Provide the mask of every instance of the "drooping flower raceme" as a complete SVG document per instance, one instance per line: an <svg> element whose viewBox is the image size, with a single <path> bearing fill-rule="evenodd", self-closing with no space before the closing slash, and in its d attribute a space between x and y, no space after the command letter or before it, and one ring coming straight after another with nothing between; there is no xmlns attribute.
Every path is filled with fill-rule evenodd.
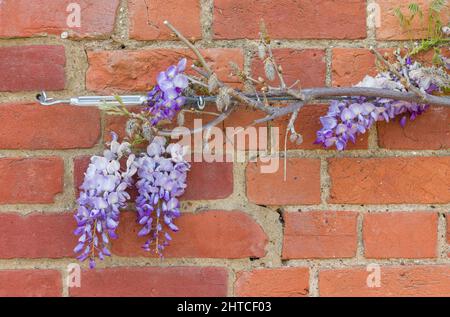
<svg viewBox="0 0 450 317"><path fill-rule="evenodd" d="M136 160L137 171L139 179L136 184L139 194L136 200L136 207L138 214L138 223L143 226L138 235L142 237L149 237L143 246L143 250L152 251L161 256L164 249L172 239L167 228L174 232L178 231L178 227L174 224L174 220L180 216L180 204L178 198L185 192L187 173L190 167L183 157L185 148L178 144L171 144L166 147L166 140L161 137L155 137L145 153Z"/></svg>
<svg viewBox="0 0 450 317"><path fill-rule="evenodd" d="M411 103L404 101L398 101L384 98L350 97L345 99L332 101L327 114L320 118L322 129L317 132L316 144L321 144L326 148L334 146L339 150L345 150L349 141L355 143L357 135L366 133L376 121L384 121L388 122L398 116L401 116L400 123L404 127L408 118L413 120L430 106L416 103ZM423 91L429 94L440 90L446 84L442 82L442 78L448 78L444 71L436 68L425 68L417 62L413 63L408 59L403 66L401 72L411 79L411 84ZM355 87L380 88L405 92L406 88L395 75L390 72L384 72L379 74L375 77L367 76Z"/></svg>
<svg viewBox="0 0 450 317"><path fill-rule="evenodd" d="M187 76L182 73L185 71L187 60L182 58L176 66L170 66L166 71L159 74L157 78L157 85L148 94L147 110L152 114L151 124L155 126L162 120L172 120L185 103L185 97L182 96L183 90L187 88L189 84Z"/></svg>
<svg viewBox="0 0 450 317"><path fill-rule="evenodd" d="M81 261L88 259L91 268L95 268L95 259L98 257L101 261L106 256L110 256L109 244L110 238L117 238L115 231L119 222L119 215L120 209L124 208L130 197L126 190L132 183L132 177L136 172L136 168L133 163L135 158L134 154L130 154L130 143L117 143L117 135L113 133L113 139L110 145L110 149L104 151L104 156L92 156L90 164L85 174L85 178L83 183L78 201L79 206L75 216L78 226L74 233L79 236L78 245L74 248L75 253L81 253L77 258ZM129 155L126 165L126 169L122 172L119 160L126 155Z"/></svg>

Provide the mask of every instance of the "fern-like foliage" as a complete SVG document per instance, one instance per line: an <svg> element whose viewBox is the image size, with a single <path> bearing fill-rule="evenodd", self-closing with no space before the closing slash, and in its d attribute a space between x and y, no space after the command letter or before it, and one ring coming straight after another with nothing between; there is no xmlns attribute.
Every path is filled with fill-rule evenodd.
<svg viewBox="0 0 450 317"><path fill-rule="evenodd" d="M426 22L427 32L427 38L422 40L420 44L412 49L409 53L409 57L419 53L428 51L433 49L435 52L433 59L434 64L441 64L442 62L440 57L441 51L441 47L449 45L450 40L449 36L445 35L443 32L444 23L441 19L441 14L444 9L448 8L448 0L433 0L430 4L428 14L425 15L423 8L418 4L414 2L409 4L407 7L407 13L402 12L401 8L396 8L394 11L395 16L397 17L402 27L410 33L411 40L413 37L412 23L418 18L423 26Z"/></svg>

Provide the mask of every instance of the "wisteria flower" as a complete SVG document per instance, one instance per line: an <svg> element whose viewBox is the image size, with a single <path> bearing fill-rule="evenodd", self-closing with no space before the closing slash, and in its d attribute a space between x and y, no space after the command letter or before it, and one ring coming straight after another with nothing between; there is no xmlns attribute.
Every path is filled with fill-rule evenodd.
<svg viewBox="0 0 450 317"><path fill-rule="evenodd" d="M115 231L119 223L119 215L120 209L124 208L130 197L126 190L132 183L132 178L137 170L134 164L135 155L130 154L130 143L117 143L117 135L113 133L113 139L108 150L105 150L103 156L93 156L85 174L85 178L83 183L80 188L81 190L78 202L79 206L75 217L78 226L74 233L75 235L79 236L78 243L73 252L81 254L77 257L81 262L89 258L89 264L91 268L95 268L95 259L98 257L101 261L106 256L110 256L109 243L111 238L113 239L117 238ZM129 155L126 164L126 169L122 171L119 160L125 155Z"/></svg>
<svg viewBox="0 0 450 317"><path fill-rule="evenodd" d="M401 115L400 125L405 126L408 118L413 121L418 115L423 113L429 106L424 104L412 103L382 98L354 97L350 97L345 99L332 101L327 114L320 118L322 129L317 132L316 144L321 144L327 148L335 146L337 150L342 151L347 147L349 141L355 144L357 135L366 133L376 121L384 121L388 122ZM426 68L417 62L412 63L409 58L402 66L401 72L410 78L411 84L415 86L425 93L429 94L441 90L448 80L448 76L444 71L437 68ZM362 87L386 89L404 92L407 90L398 78L390 72L382 72L375 77L367 76L355 87Z"/></svg>
<svg viewBox="0 0 450 317"><path fill-rule="evenodd" d="M159 74L157 78L157 84L148 95L147 109L153 116L150 123L155 126L162 120L167 120L171 121L180 110L185 103L186 99L182 94L189 84L187 76L183 74L186 68L187 60L182 58L176 66L170 66L166 71Z"/></svg>
<svg viewBox="0 0 450 317"><path fill-rule="evenodd" d="M166 228L174 232L178 231L178 227L174 224L174 220L180 216L180 204L178 198L185 192L187 173L190 167L183 157L185 151L184 148L177 144L172 144L166 147L166 140L161 137L155 137L147 149L147 152L141 155L136 161L137 172L139 179L136 184L139 194L136 200L136 208L138 212L138 223L143 226L138 235L142 237L148 236L148 239L143 246L143 250L152 251L161 256L164 249L172 239Z"/></svg>

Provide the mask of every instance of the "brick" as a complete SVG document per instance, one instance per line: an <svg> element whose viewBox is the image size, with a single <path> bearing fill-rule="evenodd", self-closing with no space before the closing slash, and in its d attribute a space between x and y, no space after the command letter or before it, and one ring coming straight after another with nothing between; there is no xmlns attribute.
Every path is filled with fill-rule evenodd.
<svg viewBox="0 0 450 317"><path fill-rule="evenodd" d="M291 212L284 213L283 216L285 223L282 255L283 259L299 259L322 258L347 258L356 256L357 240L357 213L351 212L341 212L337 211L323 212L318 211L305 213Z"/></svg>
<svg viewBox="0 0 450 317"><path fill-rule="evenodd" d="M173 1L161 0L154 0L145 2L141 0L129 0L128 7L130 19L130 38L138 40L169 40L174 39L170 30L162 23L167 20L176 27L183 35L189 38L201 38L200 11L200 0L194 0Z"/></svg>
<svg viewBox="0 0 450 317"><path fill-rule="evenodd" d="M284 267L286 268L263 269L257 269L250 271L241 271L237 273L237 277L234 285L235 289L235 295L241 297L296 297L307 296L309 293L309 269L300 267Z"/></svg>
<svg viewBox="0 0 450 317"><path fill-rule="evenodd" d="M378 132L378 143L381 148L404 150L442 150L450 148L450 109L447 107L432 106L426 112L419 116L413 121L408 121L404 128L399 124L398 120L390 123L380 122L377 124Z"/></svg>
<svg viewBox="0 0 450 317"><path fill-rule="evenodd" d="M91 148L97 143L100 137L100 114L98 109L94 108L79 108L66 106L50 107L45 107L35 104L0 104L0 119L3 123L0 127L0 148L5 149L28 149L32 150L45 149L60 149Z"/></svg>
<svg viewBox="0 0 450 317"><path fill-rule="evenodd" d="M369 50L365 49L343 48L334 48L332 51L333 58L332 59L332 85L336 87L349 87L358 84L366 75L375 76L378 72L375 63L375 57Z"/></svg>
<svg viewBox="0 0 450 317"><path fill-rule="evenodd" d="M196 214L190 213L183 213L176 223L180 231L171 235L173 240L163 255L167 258L223 258L232 259L254 257L263 257L266 252L267 236L259 225L247 214L237 211L227 211L213 210ZM122 213L118 234L121 238L114 242L112 252L120 256L153 256L153 254L145 251L140 247L145 243L146 238L139 238L137 234L141 228L136 222L136 212Z"/></svg>
<svg viewBox="0 0 450 317"><path fill-rule="evenodd" d="M330 203L365 204L398 204L415 203L419 204L436 203L450 203L450 157L392 157L390 158L339 158L329 160L329 171L331 178L331 184Z"/></svg>
<svg viewBox="0 0 450 317"><path fill-rule="evenodd" d="M62 280L60 272L53 270L40 270L37 269L33 270L0 270L0 297L58 297L62 296Z"/></svg>
<svg viewBox="0 0 450 317"><path fill-rule="evenodd" d="M376 297L405 296L448 296L448 291L450 288L450 265L435 266L431 265L425 265L423 266L380 266L380 277L381 287L368 287L367 280L373 281L374 271L367 271L366 268L354 268L330 270L323 270L319 272L319 292L321 296L337 296L366 297L371 296Z"/></svg>
<svg viewBox="0 0 450 317"><path fill-rule="evenodd" d="M250 201L257 204L266 205L284 205L307 204L319 204L321 200L320 179L320 160L316 159L287 159L287 180L284 182L284 160L279 158L279 165L277 171L273 173L262 173L261 168L269 165L265 163L257 162L248 163L246 171L247 189L247 196ZM270 166L276 165L274 159Z"/></svg>
<svg viewBox="0 0 450 317"><path fill-rule="evenodd" d="M267 124L261 124L253 125L253 121L264 117L265 113L246 107L242 107L237 111L232 112L224 122L222 127L225 134L224 139L224 150L229 151L233 149L237 151L257 151L255 150L265 151L268 147L267 136L268 132L267 128ZM238 152L234 152L235 156L233 157L237 157Z"/></svg>
<svg viewBox="0 0 450 317"><path fill-rule="evenodd" d="M407 0L377 0L376 3L380 6L381 20L380 26L376 31L377 39L382 40L397 40L418 39L427 37L427 27L426 20L429 12L428 8L432 0L418 0L413 2L420 5L424 13L424 22L421 22L417 16L414 20L411 29L406 29L402 28L398 18L395 16L394 11L397 8L401 8L402 12L407 16L410 15L407 8L411 1ZM450 8L448 5L441 13L442 22L445 26L449 22L450 12Z"/></svg>
<svg viewBox="0 0 450 317"><path fill-rule="evenodd" d="M291 49L274 49L273 53L278 65L281 65L283 70L283 76L287 85L292 85L298 80L300 80L301 87L306 88L317 87L321 87L325 85L326 75L326 70L325 51L318 49L295 50ZM254 58L252 64L252 73L254 78L262 77L265 78L264 63L258 58ZM272 86L279 86L279 81L277 76L275 81L268 83Z"/></svg>
<svg viewBox="0 0 450 317"><path fill-rule="evenodd" d="M62 214L50 214L34 213L24 216L12 213L4 213L0 214L0 258L4 259L21 258L55 258L70 257L74 256L73 249L77 242L77 238L70 233L76 228L76 223L71 212L67 212Z"/></svg>
<svg viewBox="0 0 450 317"><path fill-rule="evenodd" d="M142 297L221 297L227 296L227 283L228 275L226 269L217 267L145 267L140 268L136 267L118 267L118 268L87 270L82 272L82 282L80 288L70 288L70 296L97 297L121 297L125 296Z"/></svg>
<svg viewBox="0 0 450 317"><path fill-rule="evenodd" d="M74 185L76 194L78 197L79 192L79 188L82 184L84 180L84 175L87 169L90 162L90 156L82 155L84 156L79 156L75 158L74 157L73 163L74 161Z"/></svg>
<svg viewBox="0 0 450 317"><path fill-rule="evenodd" d="M117 134L120 140L123 140L124 137L126 137L126 133L125 129L128 118L125 116L106 115L105 118L105 129L103 141L106 143L111 141L112 137L111 136L111 132L113 132Z"/></svg>
<svg viewBox="0 0 450 317"><path fill-rule="evenodd" d="M0 47L0 91L14 92L23 91L50 90L63 90L65 87L65 65L66 61L65 54L65 50L63 46L34 45L30 46L22 46Z"/></svg>
<svg viewBox="0 0 450 317"><path fill-rule="evenodd" d="M81 38L106 37L110 35L114 29L116 13L120 0L79 0L75 2L80 5L81 24L80 27L69 27L67 23L69 17L74 11L68 5L74 2L70 0L55 1L51 0L32 1L22 0L15 0L13 1L4 1L0 2L0 37L25 37L55 35L59 36L63 31L68 31L71 37Z"/></svg>
<svg viewBox="0 0 450 317"><path fill-rule="evenodd" d="M191 165L191 171L188 173L187 188L185 193L182 197L183 200L204 200L223 199L229 197L233 192L233 163L225 162L215 162L211 163L203 162L193 162Z"/></svg>
<svg viewBox="0 0 450 317"><path fill-rule="evenodd" d="M433 213L417 212L397 212L393 213L376 213L364 215L363 234L365 257L370 258L434 258L437 254L437 214Z"/></svg>
<svg viewBox="0 0 450 317"><path fill-rule="evenodd" d="M53 203L55 196L63 191L63 183L64 165L62 159L57 157L41 157L37 158L0 158L0 204L41 203Z"/></svg>
<svg viewBox="0 0 450 317"><path fill-rule="evenodd" d="M303 136L303 143L299 145L288 140L287 147L288 150L300 149L307 150L324 149L323 145L315 144L317 133L322 127L320 121L320 117L325 115L328 111L328 105L323 105L315 104L313 105L305 105L300 111L295 124L296 130L299 133ZM273 126L280 128L278 136L281 150L284 148L284 140L287 127L289 121L288 117L283 117L275 120ZM368 141L369 133L364 134L358 135L355 143L349 142L348 145L347 150L353 150L368 149ZM332 147L327 150L335 150L335 147Z"/></svg>
<svg viewBox="0 0 450 317"><path fill-rule="evenodd" d="M260 20L264 19L269 34L272 38L287 39L357 39L366 37L366 2L361 0L351 0L343 2L329 1L311 1L281 0L277 1L263 0L250 0L246 1L234 0L215 0L213 24L214 38L225 39L258 38Z"/></svg>
<svg viewBox="0 0 450 317"><path fill-rule="evenodd" d="M144 50L96 51L89 51L88 56L89 66L86 77L86 86L88 90L106 92L111 93L117 91L144 91L149 90L150 86L155 83L158 74L169 66L178 62L178 60L187 56L190 64L193 54L185 49L148 49ZM233 61L242 67L243 63L243 51L240 49L207 49L202 51L207 61L212 63L213 67L221 79L228 83L236 83L238 80L230 75L229 61Z"/></svg>

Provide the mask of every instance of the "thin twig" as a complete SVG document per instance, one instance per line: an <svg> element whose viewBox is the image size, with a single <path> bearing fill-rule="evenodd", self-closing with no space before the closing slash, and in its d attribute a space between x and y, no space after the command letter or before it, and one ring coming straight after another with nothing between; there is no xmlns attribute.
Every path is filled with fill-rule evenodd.
<svg viewBox="0 0 450 317"><path fill-rule="evenodd" d="M196 84L205 88L208 88L208 86L204 83L190 76L187 76L188 80L195 84Z"/></svg>
<svg viewBox="0 0 450 317"><path fill-rule="evenodd" d="M213 72L207 63L203 56L197 48L173 26L166 20L164 23L168 28L172 30L178 38L182 41L192 50L199 60L203 67L208 73L210 76Z"/></svg>

